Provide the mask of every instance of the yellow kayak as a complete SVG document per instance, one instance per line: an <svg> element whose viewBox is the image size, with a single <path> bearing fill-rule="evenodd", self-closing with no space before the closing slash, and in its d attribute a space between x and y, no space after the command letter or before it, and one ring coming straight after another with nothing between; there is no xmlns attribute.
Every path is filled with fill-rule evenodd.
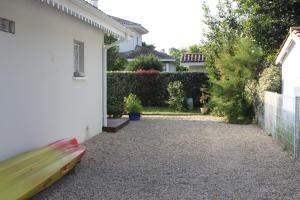
<svg viewBox="0 0 300 200"><path fill-rule="evenodd" d="M51 144L45 147L21 154L17 156L4 161L0 162L0 200L28 199L51 185L70 171L79 162L86 151L85 147L79 145L76 139L64 139Z"/></svg>

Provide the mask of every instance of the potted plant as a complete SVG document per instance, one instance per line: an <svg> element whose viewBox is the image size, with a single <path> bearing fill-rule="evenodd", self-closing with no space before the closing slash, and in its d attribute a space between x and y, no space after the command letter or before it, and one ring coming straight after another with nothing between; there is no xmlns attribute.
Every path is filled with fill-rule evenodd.
<svg viewBox="0 0 300 200"><path fill-rule="evenodd" d="M208 111L207 105L206 107L209 97L209 92L207 87L202 87L204 88L200 88L201 95L199 101L200 99L201 107L200 109L202 114L206 114Z"/></svg>
<svg viewBox="0 0 300 200"><path fill-rule="evenodd" d="M124 98L125 109L126 113L128 113L130 121L139 121L141 117L142 106L141 103L140 99L134 94L130 93L129 96Z"/></svg>

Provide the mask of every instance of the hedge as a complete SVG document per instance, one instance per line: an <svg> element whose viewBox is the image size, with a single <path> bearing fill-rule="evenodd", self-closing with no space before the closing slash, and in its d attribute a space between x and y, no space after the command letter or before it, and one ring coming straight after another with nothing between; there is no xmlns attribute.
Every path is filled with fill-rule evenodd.
<svg viewBox="0 0 300 200"><path fill-rule="evenodd" d="M168 93L167 88L169 83L174 81L178 81L182 82L186 96L189 98L193 98L197 105L200 94L200 87L208 87L208 79L207 75L203 73L193 72L165 73L145 73L123 72L108 72L107 76L108 94L108 115L115 115L115 117L119 117L118 113L122 113L123 109L123 105L124 97L128 96L129 93L134 93L141 99L143 106L165 106L168 99Z"/></svg>

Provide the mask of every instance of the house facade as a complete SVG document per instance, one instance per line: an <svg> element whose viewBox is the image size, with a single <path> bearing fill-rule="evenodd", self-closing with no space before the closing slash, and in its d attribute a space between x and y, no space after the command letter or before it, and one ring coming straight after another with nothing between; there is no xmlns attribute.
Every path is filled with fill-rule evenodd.
<svg viewBox="0 0 300 200"><path fill-rule="evenodd" d="M135 59L136 57L144 55L150 55L150 54L154 55L164 64L163 69L164 72L176 72L176 59L163 52L157 51L157 50L145 47L144 48L142 44L143 42L142 36L150 32L140 24L134 22L111 16L114 20L118 21L119 23L123 25L134 33L132 38L129 40L121 42L118 46L119 47L119 51L129 62Z"/></svg>
<svg viewBox="0 0 300 200"><path fill-rule="evenodd" d="M1 134L0 147L0 160L63 138L76 137L80 143L101 132L106 120L106 50L104 43L104 34L112 34L121 39L126 38L131 32L123 26L109 17L92 5L82 0L0 0L0 58L1 62L0 87L1 94L0 115L0 130Z"/></svg>
<svg viewBox="0 0 300 200"><path fill-rule="evenodd" d="M133 36L128 40L124 41L119 44L118 45L120 54L121 53L128 52L134 50L135 50L136 46L142 46L143 39L141 38L146 34L150 32L140 24L123 19L117 17L111 16L110 17L117 21L124 26L133 32Z"/></svg>
<svg viewBox="0 0 300 200"><path fill-rule="evenodd" d="M201 72L205 73L207 72L204 65L205 63L205 58L202 54L196 53L192 53L190 54L184 54L181 59L180 65L188 68L188 71L193 72Z"/></svg>
<svg viewBox="0 0 300 200"><path fill-rule="evenodd" d="M157 51L156 50L145 47L140 46L136 46L136 47L134 50L127 52L122 53L122 54L129 62L140 56L151 55L153 55L157 57L163 64L163 71L173 73L171 72L176 72L176 59L172 57L165 53Z"/></svg>
<svg viewBox="0 0 300 200"><path fill-rule="evenodd" d="M299 61L300 47L300 27L292 27L291 29L290 27L290 32L281 49L278 55L276 60L276 64L281 66L282 72L282 94L285 96L300 96L300 65Z"/></svg>

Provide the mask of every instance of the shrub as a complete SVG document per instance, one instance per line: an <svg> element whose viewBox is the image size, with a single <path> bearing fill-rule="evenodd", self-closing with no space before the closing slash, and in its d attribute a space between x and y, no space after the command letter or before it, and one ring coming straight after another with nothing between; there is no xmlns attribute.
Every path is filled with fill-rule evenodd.
<svg viewBox="0 0 300 200"><path fill-rule="evenodd" d="M161 71L153 70L138 70L133 73L135 74L141 75L152 74L159 74L160 72Z"/></svg>
<svg viewBox="0 0 300 200"><path fill-rule="evenodd" d="M119 53L119 51L118 47L111 47L107 52L107 70L110 71L118 71L125 70L125 67L127 64L128 63L126 58L122 57ZM118 39L111 35L105 35L104 40L105 40L105 44L111 44L117 41L117 40Z"/></svg>
<svg viewBox="0 0 300 200"><path fill-rule="evenodd" d="M117 113L116 115L118 116L123 113L124 103L124 97L128 96L131 92L135 94L139 97L141 101L143 106L166 106L169 95L167 89L169 82L179 81L183 84L183 88L187 97L190 97L194 99L195 106L199 106L199 102L200 92L199 88L204 87L208 87L208 79L206 74L197 72L164 73L156 73L124 72L108 72L107 77L107 83L108 87L107 91L108 95L108 113Z"/></svg>
<svg viewBox="0 0 300 200"><path fill-rule="evenodd" d="M131 85L127 84L130 82L133 74L127 74L127 76L125 76L126 74L125 73L117 72L108 72L107 75L107 103L108 115L111 117L116 118L121 117L124 112L124 97L128 96L128 95L131 91Z"/></svg>
<svg viewBox="0 0 300 200"><path fill-rule="evenodd" d="M170 82L168 86L169 98L167 102L170 106L170 107L174 108L178 111L182 111L184 107L185 93L184 95L183 87L182 83L180 81L176 81L174 82Z"/></svg>
<svg viewBox="0 0 300 200"><path fill-rule="evenodd" d="M163 69L163 63L159 61L159 59L154 55L143 55L145 56L140 56L138 57L133 61L129 63L128 69L129 71L146 70L153 70L162 71Z"/></svg>
<svg viewBox="0 0 300 200"><path fill-rule="evenodd" d="M225 49L221 52L219 57L216 62L216 67L220 73L220 78L212 78L213 87L211 91L212 96L211 100L216 111L224 115L226 120L230 123L251 123L254 116L254 109L252 100L245 90L249 80L255 79L256 73L261 66L263 54L260 48L256 46L251 40L244 38L237 41L234 49Z"/></svg>
<svg viewBox="0 0 300 200"><path fill-rule="evenodd" d="M115 104L111 102L110 103L109 102L107 106L108 112L107 110L108 114L108 117L113 118L121 118L124 112L123 105L121 104L122 105L118 104Z"/></svg>
<svg viewBox="0 0 300 200"><path fill-rule="evenodd" d="M131 93L128 95L129 96L124 98L125 110L128 113L141 113L142 109L142 107L140 99L135 95Z"/></svg>
<svg viewBox="0 0 300 200"><path fill-rule="evenodd" d="M200 96L199 100L202 107L206 107L206 105L208 102L210 96L208 87L204 85L204 87L203 85L200 89Z"/></svg>
<svg viewBox="0 0 300 200"><path fill-rule="evenodd" d="M176 71L178 71L179 73L179 71L183 72L184 71L188 71L188 68L180 65L177 65L176 67Z"/></svg>
<svg viewBox="0 0 300 200"><path fill-rule="evenodd" d="M265 92L267 91L281 93L282 84L281 79L281 71L279 67L272 65L271 66L267 68L260 74L259 79L253 94L251 94L255 96L254 104L257 123L261 125L263 121L264 111L264 100Z"/></svg>
<svg viewBox="0 0 300 200"><path fill-rule="evenodd" d="M281 91L281 84L282 86L281 79L281 71L279 67L272 65L271 66L265 69L260 75L257 87L257 94L260 102L263 102L264 100L264 93L267 91L280 93Z"/></svg>

